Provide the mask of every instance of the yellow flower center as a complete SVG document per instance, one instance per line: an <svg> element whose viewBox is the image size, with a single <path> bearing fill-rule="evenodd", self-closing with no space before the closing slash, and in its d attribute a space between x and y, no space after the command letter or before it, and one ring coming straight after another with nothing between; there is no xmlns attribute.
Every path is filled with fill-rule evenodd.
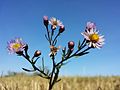
<svg viewBox="0 0 120 90"><path fill-rule="evenodd" d="M54 20L53 23L53 25L57 26L58 22L57 24L57 20Z"/></svg>
<svg viewBox="0 0 120 90"><path fill-rule="evenodd" d="M14 43L12 47L14 49L17 51L21 46L22 45L18 43Z"/></svg>
<svg viewBox="0 0 120 90"><path fill-rule="evenodd" d="M99 38L99 35L97 34L91 34L89 37L92 42L98 42Z"/></svg>

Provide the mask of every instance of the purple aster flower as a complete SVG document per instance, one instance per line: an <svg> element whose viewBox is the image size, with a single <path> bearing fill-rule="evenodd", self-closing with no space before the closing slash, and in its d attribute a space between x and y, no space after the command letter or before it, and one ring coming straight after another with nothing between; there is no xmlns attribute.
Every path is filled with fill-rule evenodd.
<svg viewBox="0 0 120 90"><path fill-rule="evenodd" d="M91 22L87 22L86 29L87 30L96 30L96 27L95 23Z"/></svg>
<svg viewBox="0 0 120 90"><path fill-rule="evenodd" d="M82 33L81 33L87 41L87 43L89 46L90 47L98 48L99 49L103 46L105 38L104 40L104 36L99 35L97 31L93 30L88 30L86 31Z"/></svg>
<svg viewBox="0 0 120 90"><path fill-rule="evenodd" d="M8 44L7 48L10 54L11 53L16 53L24 51L25 48L24 48L26 45L22 40L21 38L17 38L13 40L12 40L7 43Z"/></svg>

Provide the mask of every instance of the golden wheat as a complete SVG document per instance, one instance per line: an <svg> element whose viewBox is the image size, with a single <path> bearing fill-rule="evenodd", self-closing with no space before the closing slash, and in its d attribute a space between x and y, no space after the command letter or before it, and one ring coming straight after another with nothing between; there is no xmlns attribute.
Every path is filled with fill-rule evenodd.
<svg viewBox="0 0 120 90"><path fill-rule="evenodd" d="M107 77L98 76L96 77L60 77L63 79L53 87L53 90L120 90L120 78L119 76L115 76ZM48 86L48 81L37 76L31 76L19 75L15 75L17 76L1 77L0 80L0 90L47 90Z"/></svg>

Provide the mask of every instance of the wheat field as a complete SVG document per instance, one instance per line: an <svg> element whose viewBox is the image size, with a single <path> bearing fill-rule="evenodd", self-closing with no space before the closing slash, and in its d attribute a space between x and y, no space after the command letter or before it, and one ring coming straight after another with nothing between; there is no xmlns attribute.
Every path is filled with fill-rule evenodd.
<svg viewBox="0 0 120 90"><path fill-rule="evenodd" d="M61 77L62 80L54 86L53 90L120 90L120 77L118 76L102 77L104 76L88 77L79 77L75 76L77 77ZM47 90L48 86L48 81L44 79L39 77L40 76L34 76L18 75L14 75L16 76L1 77L0 80L0 90Z"/></svg>

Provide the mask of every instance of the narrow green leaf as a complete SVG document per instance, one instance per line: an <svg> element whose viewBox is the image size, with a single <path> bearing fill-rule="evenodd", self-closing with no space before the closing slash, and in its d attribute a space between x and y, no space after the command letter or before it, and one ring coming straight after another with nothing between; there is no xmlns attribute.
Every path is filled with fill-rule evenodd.
<svg viewBox="0 0 120 90"><path fill-rule="evenodd" d="M33 72L35 70L27 70L29 69L22 68L23 70L29 72Z"/></svg>
<svg viewBox="0 0 120 90"><path fill-rule="evenodd" d="M80 39L78 42L78 50L79 50L81 45L80 44Z"/></svg>
<svg viewBox="0 0 120 90"><path fill-rule="evenodd" d="M82 56L89 53L90 52L81 52L76 55L77 56Z"/></svg>

